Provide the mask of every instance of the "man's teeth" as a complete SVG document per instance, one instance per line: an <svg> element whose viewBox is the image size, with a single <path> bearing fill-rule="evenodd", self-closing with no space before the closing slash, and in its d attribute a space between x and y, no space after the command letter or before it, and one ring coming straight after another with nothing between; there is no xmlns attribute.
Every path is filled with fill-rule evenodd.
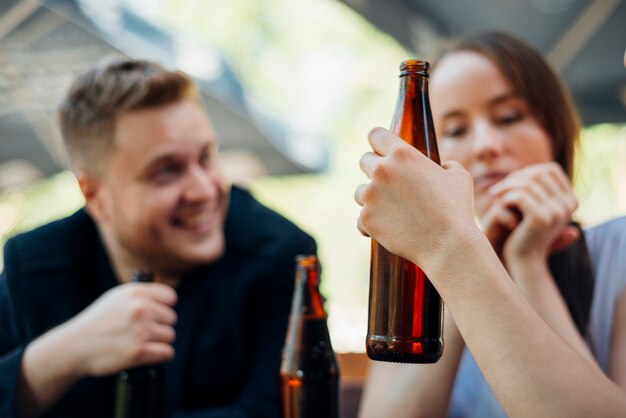
<svg viewBox="0 0 626 418"><path fill-rule="evenodd" d="M205 213L206 214L201 214L194 217L187 218L181 219L181 225L185 227L193 227L201 225L205 223L210 219L210 215Z"/></svg>

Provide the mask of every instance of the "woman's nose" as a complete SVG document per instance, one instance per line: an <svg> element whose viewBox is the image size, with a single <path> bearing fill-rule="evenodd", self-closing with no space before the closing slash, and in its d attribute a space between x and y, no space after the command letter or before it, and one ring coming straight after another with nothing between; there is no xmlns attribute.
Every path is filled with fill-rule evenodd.
<svg viewBox="0 0 626 418"><path fill-rule="evenodd" d="M496 158L504 152L504 144L502 134L497 127L488 121L481 121L475 125L474 133L474 152L477 158L481 160L487 160Z"/></svg>

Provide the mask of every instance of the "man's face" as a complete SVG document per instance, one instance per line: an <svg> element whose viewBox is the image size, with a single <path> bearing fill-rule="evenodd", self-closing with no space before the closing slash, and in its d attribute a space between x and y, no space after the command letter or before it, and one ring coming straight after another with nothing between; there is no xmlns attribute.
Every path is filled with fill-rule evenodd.
<svg viewBox="0 0 626 418"><path fill-rule="evenodd" d="M97 219L108 242L113 257L119 257L124 264L138 263L140 267L149 267L157 271L177 273L221 257L224 247L223 225L227 206L228 192L224 179L215 159L216 139L210 121L199 104L189 99L156 108L133 111L120 115L116 120L113 149L105 165L97 195L99 202Z"/></svg>

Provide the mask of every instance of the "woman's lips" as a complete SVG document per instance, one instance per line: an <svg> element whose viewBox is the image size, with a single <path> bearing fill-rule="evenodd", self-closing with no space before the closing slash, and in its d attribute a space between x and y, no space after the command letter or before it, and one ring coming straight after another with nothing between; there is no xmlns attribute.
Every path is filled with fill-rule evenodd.
<svg viewBox="0 0 626 418"><path fill-rule="evenodd" d="M477 189L488 189L488 188L504 179L508 173L504 172L496 172L492 173L488 173L483 175L477 176L474 180L474 184Z"/></svg>

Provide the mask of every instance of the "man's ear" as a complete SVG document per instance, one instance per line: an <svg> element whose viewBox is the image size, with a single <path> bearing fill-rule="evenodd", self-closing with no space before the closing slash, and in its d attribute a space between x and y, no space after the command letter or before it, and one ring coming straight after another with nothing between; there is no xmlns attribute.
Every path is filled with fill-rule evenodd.
<svg viewBox="0 0 626 418"><path fill-rule="evenodd" d="M86 208L90 215L99 223L107 219L107 212L105 202L105 190L103 186L102 181L99 177L91 173L84 171L80 171L75 173L76 178L80 189L84 197L86 204Z"/></svg>

